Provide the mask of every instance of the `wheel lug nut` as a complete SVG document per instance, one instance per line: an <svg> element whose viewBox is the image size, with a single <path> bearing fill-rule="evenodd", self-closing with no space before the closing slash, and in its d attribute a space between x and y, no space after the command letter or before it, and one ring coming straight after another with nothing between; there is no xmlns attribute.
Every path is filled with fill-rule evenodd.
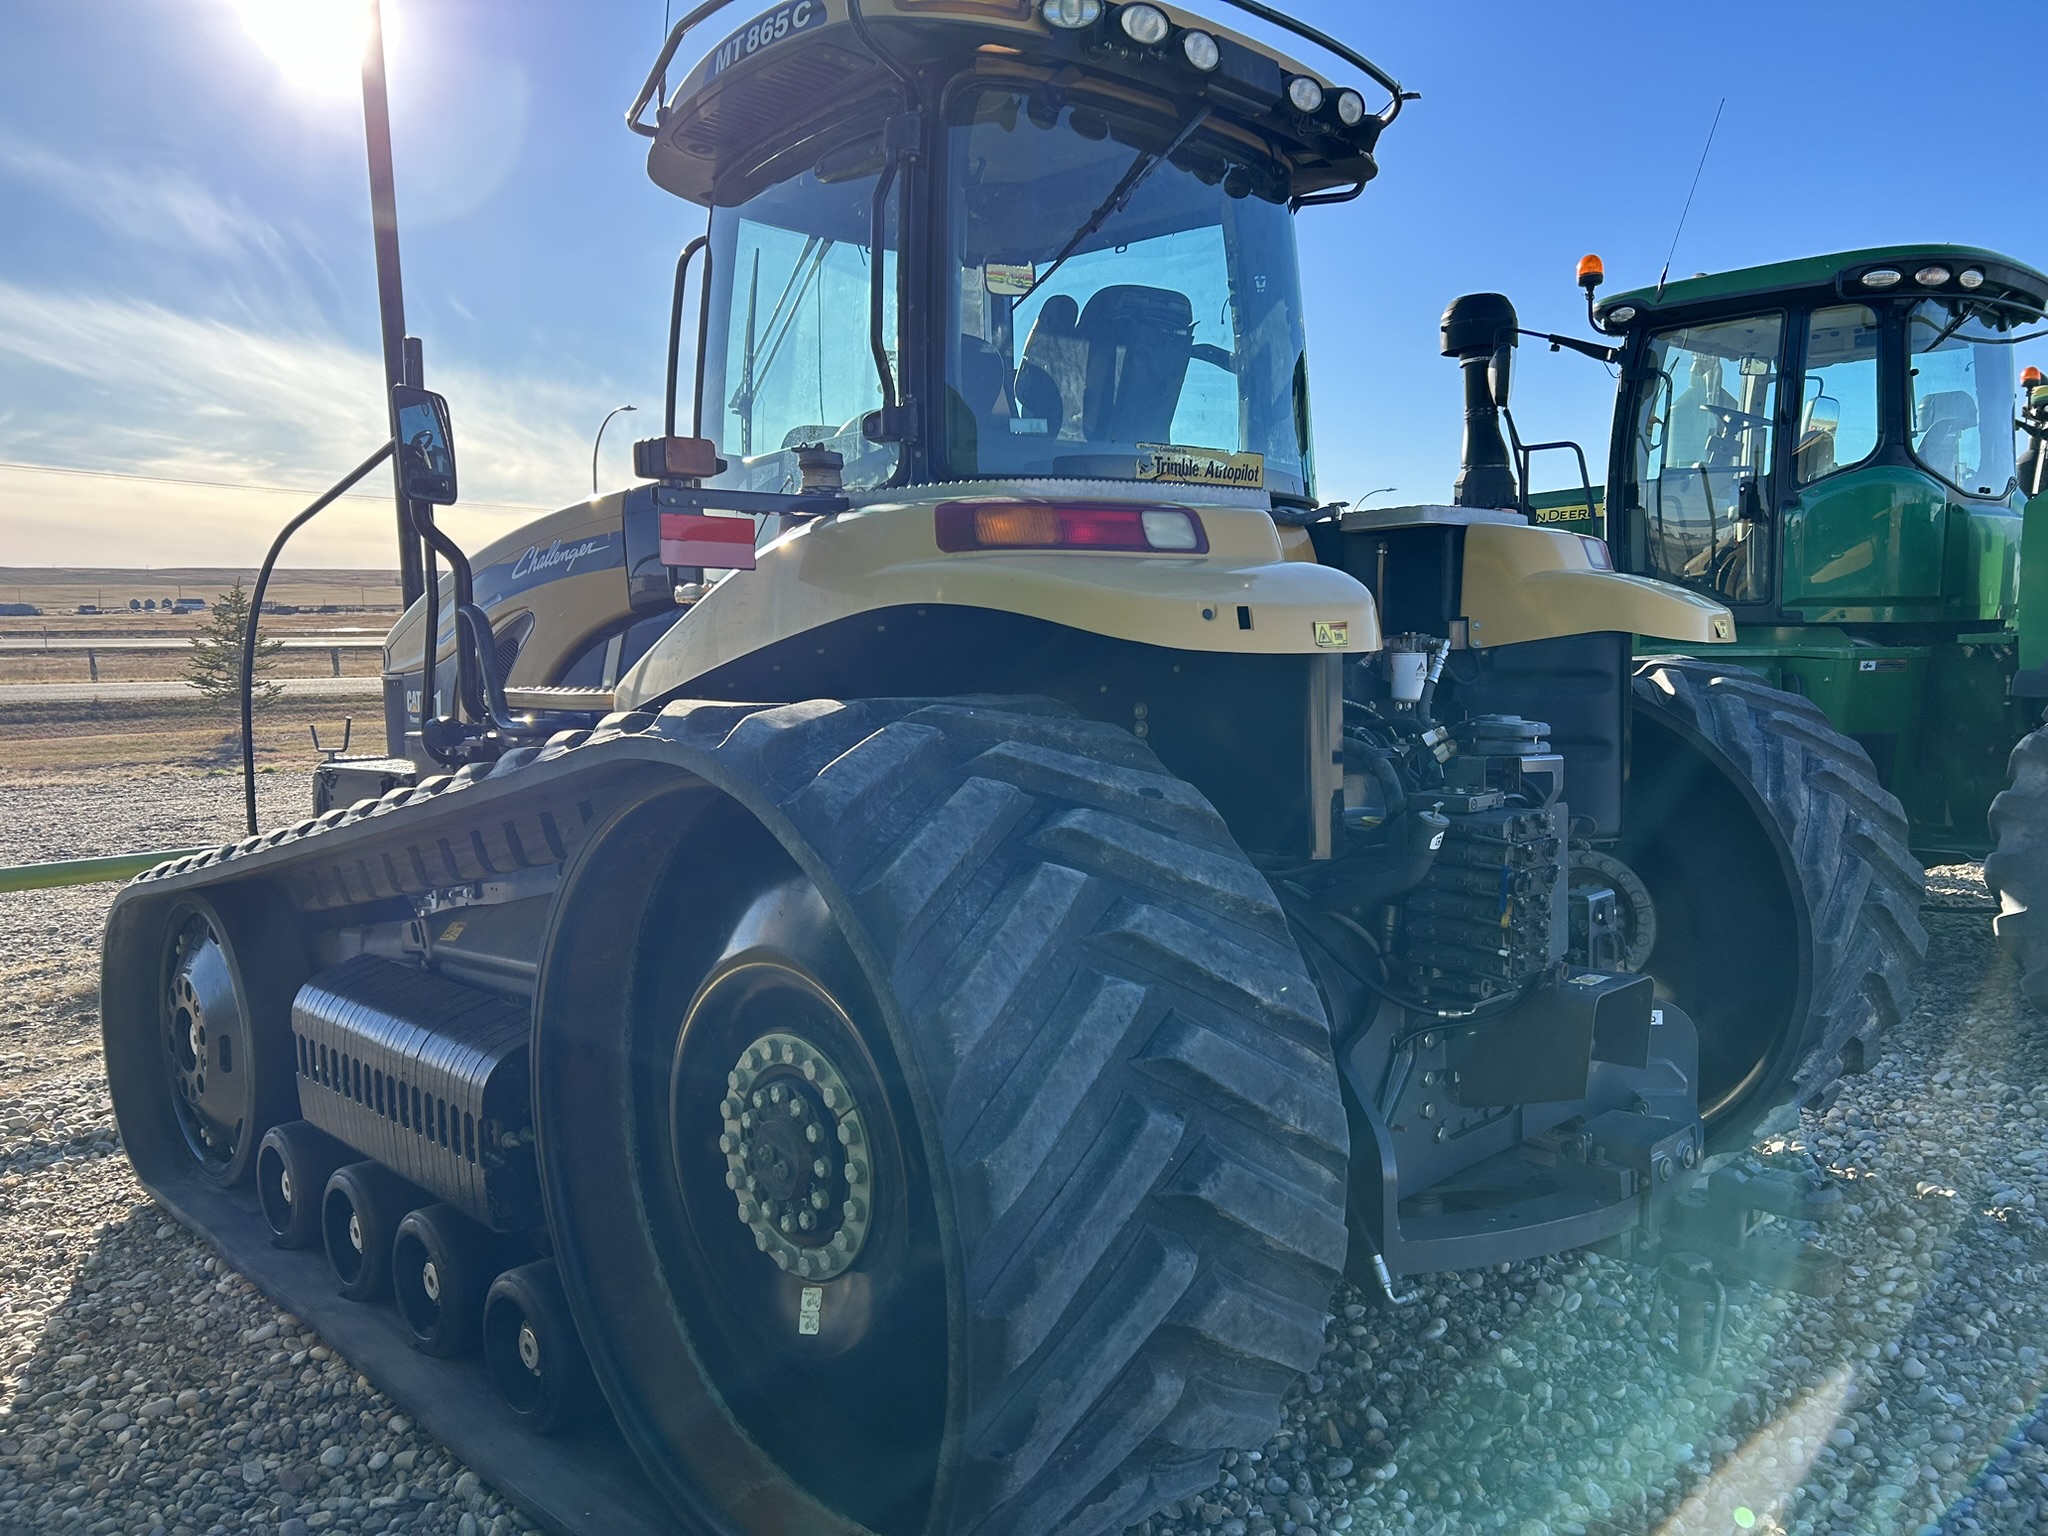
<svg viewBox="0 0 2048 1536"><path fill-rule="evenodd" d="M780 1218L777 1224L780 1230L786 1234L792 1232L795 1228L795 1222L791 1216L784 1214Z"/></svg>
<svg viewBox="0 0 2048 1536"><path fill-rule="evenodd" d="M761 1091L757 1090L751 1095L751 1103L753 1108L758 1110L764 1107L766 1101L765 1096Z"/></svg>
<svg viewBox="0 0 2048 1536"><path fill-rule="evenodd" d="M800 1098L792 1096L788 1106L790 1116L801 1118L806 1112L805 1105Z"/></svg>
<svg viewBox="0 0 2048 1536"><path fill-rule="evenodd" d="M821 1157L814 1160L812 1170L815 1177L819 1179L829 1178L831 1170L829 1162Z"/></svg>
<svg viewBox="0 0 2048 1536"><path fill-rule="evenodd" d="M812 1231L815 1226L815 1218L811 1212L806 1211L799 1214L797 1222L800 1229L806 1232Z"/></svg>
<svg viewBox="0 0 2048 1536"><path fill-rule="evenodd" d="M829 1202L829 1197L823 1189L812 1191L810 1202L814 1209L822 1212Z"/></svg>
<svg viewBox="0 0 2048 1536"><path fill-rule="evenodd" d="M722 1134L718 1139L718 1145L720 1152L729 1155L736 1151L737 1143L734 1137L728 1134Z"/></svg>
<svg viewBox="0 0 2048 1536"><path fill-rule="evenodd" d="M823 1134L820 1126L814 1123L806 1127L805 1134L807 1142L814 1145L820 1142Z"/></svg>

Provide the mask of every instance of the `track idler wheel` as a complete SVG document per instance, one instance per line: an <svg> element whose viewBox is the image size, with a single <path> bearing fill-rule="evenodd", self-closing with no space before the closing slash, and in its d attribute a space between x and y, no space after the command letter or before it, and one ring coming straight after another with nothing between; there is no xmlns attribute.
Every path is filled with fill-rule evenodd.
<svg viewBox="0 0 2048 1536"><path fill-rule="evenodd" d="M398 1224L391 1252L392 1290L415 1347L428 1355L446 1357L471 1354L480 1344L485 1300L502 1260L503 1241L445 1203L410 1210Z"/></svg>
<svg viewBox="0 0 2048 1536"><path fill-rule="evenodd" d="M367 1160L339 1166L326 1181L321 1208L321 1229L327 1255L343 1297L366 1302L380 1299L390 1290L392 1242L399 1222L409 1211L426 1202L426 1197L409 1183L376 1162Z"/></svg>
<svg viewBox="0 0 2048 1536"><path fill-rule="evenodd" d="M275 1126L264 1134L258 1153L256 1179L258 1201L275 1246L291 1250L311 1247L321 1243L321 1207L326 1186L335 1169L354 1158L349 1148L308 1122L298 1119Z"/></svg>
<svg viewBox="0 0 2048 1536"><path fill-rule="evenodd" d="M195 894L180 898L167 913L158 968L157 1028L172 1120L196 1171L208 1183L224 1188L242 1184L255 1166L257 1148L268 1126L288 1113L291 1082L289 1005L297 981L296 938L259 899L235 899L239 893L220 892L211 897Z"/></svg>
<svg viewBox="0 0 2048 1536"><path fill-rule="evenodd" d="M586 1353L576 1331L552 1260L540 1260L503 1272L491 1283L483 1306L482 1333L485 1363L504 1401L529 1430L545 1436L569 1428L587 1416L597 1402L597 1390Z"/></svg>

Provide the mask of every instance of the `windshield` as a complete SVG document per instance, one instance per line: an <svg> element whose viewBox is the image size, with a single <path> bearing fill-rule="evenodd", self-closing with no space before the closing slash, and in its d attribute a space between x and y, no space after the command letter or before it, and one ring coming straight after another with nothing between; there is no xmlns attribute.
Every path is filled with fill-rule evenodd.
<svg viewBox="0 0 2048 1536"><path fill-rule="evenodd" d="M1959 316L1948 303L1929 301L1916 305L1909 320L1911 451L1925 467L1966 494L2001 496L2010 489L2015 471L2011 424L2015 416L2011 348L1988 340L1994 334L1976 318Z"/></svg>
<svg viewBox="0 0 2048 1536"><path fill-rule="evenodd" d="M1757 602L1769 596L1768 546L1760 535L1762 498L1772 459L1782 318L1767 314L1657 332L1648 341L1631 429L1630 486L1640 547L1634 551L1636 568L1733 602Z"/></svg>
<svg viewBox="0 0 2048 1536"><path fill-rule="evenodd" d="M1034 91L992 86L967 93L951 113L948 141L950 278L943 443L952 472L962 477L1102 477L1263 489L1292 499L1313 497L1303 319L1286 187L1256 155L1204 133L1160 122L1129 122Z"/></svg>
<svg viewBox="0 0 2048 1536"><path fill-rule="evenodd" d="M861 417L883 405L869 334L872 246L870 228L880 157L855 144L827 158L821 170L808 167L757 192L736 207L717 207L711 215L710 321L704 380L704 434L717 442L730 467L716 485L793 493L801 484L793 448L823 443L844 455L844 484L860 490L884 484L895 470L897 449L868 442L861 434ZM893 362L896 348L896 257L893 227L885 232L882 281L884 341Z"/></svg>

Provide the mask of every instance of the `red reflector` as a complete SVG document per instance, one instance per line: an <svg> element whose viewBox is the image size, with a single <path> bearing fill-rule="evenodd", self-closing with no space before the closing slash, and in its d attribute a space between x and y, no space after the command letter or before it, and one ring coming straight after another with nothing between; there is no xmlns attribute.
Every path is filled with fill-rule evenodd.
<svg viewBox="0 0 2048 1536"><path fill-rule="evenodd" d="M752 517L731 517L663 512L660 518L660 559L665 566L702 567L730 570L755 570L755 527Z"/></svg>
<svg viewBox="0 0 2048 1536"><path fill-rule="evenodd" d="M1068 549L1096 551L1190 554L1206 553L1209 546L1199 516L1185 509L1109 504L1063 504L984 500L942 503L936 510L936 538L942 552L1006 549Z"/></svg>

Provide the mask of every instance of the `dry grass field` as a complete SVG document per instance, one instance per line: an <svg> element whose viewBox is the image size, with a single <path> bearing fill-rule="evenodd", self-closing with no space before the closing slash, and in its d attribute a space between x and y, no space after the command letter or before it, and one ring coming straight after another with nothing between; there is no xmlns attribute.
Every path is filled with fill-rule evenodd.
<svg viewBox="0 0 2048 1536"><path fill-rule="evenodd" d="M171 697L52 703L6 701L0 704L0 792L12 786L68 781L85 774L99 781L171 771L232 774L239 772L239 729L232 711L222 712L197 697ZM345 716L355 717L353 752L377 752L383 749L381 706L375 697L331 699L289 697L259 707L254 718L258 772L287 774L302 780L321 759L311 743L310 727L318 726L323 740L339 743Z"/></svg>

